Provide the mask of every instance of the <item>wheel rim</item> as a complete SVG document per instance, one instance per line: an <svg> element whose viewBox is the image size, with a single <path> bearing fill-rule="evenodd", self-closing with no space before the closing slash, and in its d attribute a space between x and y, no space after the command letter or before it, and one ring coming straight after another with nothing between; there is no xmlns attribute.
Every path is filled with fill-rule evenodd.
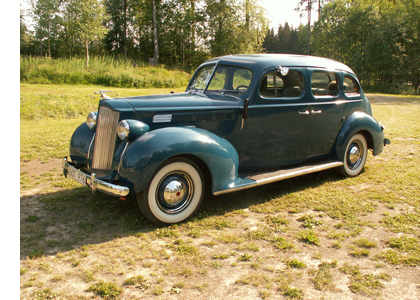
<svg viewBox="0 0 420 300"><path fill-rule="evenodd" d="M358 140L353 140L348 149L347 156L347 161L348 167L352 170L354 170L358 168L362 162L364 158L363 155L364 155L364 151L362 142Z"/></svg>
<svg viewBox="0 0 420 300"><path fill-rule="evenodd" d="M191 201L193 197L194 191L193 185L191 177L187 174L181 171L177 171L168 174L159 182L158 187L156 191L156 200L157 204L162 211L169 214L175 214L180 212L184 210L188 206Z"/></svg>

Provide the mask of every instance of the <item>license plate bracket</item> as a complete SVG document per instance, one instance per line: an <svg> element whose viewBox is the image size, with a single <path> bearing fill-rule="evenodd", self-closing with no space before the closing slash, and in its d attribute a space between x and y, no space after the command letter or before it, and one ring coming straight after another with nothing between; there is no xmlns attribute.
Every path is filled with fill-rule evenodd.
<svg viewBox="0 0 420 300"><path fill-rule="evenodd" d="M83 185L87 185L86 182L86 178L87 178L86 174L85 174L77 169L73 167L69 167L68 172L69 177L75 180L81 184Z"/></svg>

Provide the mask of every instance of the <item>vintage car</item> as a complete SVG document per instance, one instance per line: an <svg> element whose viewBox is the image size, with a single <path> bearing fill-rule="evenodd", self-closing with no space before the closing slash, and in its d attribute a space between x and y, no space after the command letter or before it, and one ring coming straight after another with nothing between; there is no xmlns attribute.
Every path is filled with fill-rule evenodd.
<svg viewBox="0 0 420 300"><path fill-rule="evenodd" d="M348 66L330 59L308 56L272 54L257 54L253 55L231 55L208 60L197 69L184 93L124 98L109 98L105 94L99 102L98 111L89 114L86 122L78 127L71 138L69 155L63 159L63 174L94 190L126 199L126 195L136 195L140 209L147 218L158 225L163 225L181 222L192 216L197 210L203 197L205 186L215 195L242 190L285 179L333 168L344 176L356 176L364 169L368 148L377 156L390 141L384 137L384 127L373 118L370 104L363 92L356 75Z"/></svg>

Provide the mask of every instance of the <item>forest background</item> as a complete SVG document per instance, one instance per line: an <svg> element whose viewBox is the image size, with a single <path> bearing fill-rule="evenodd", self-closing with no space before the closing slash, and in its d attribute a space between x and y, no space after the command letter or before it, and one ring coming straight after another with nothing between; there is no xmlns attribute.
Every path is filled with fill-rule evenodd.
<svg viewBox="0 0 420 300"><path fill-rule="evenodd" d="M29 10L20 9L20 48L21 60L20 82L30 82L37 77L36 82L48 83L48 77L60 77L52 66L61 63L59 67L61 74L68 69L69 74L82 67L86 69L81 81L65 79L63 83L90 83L86 74L100 72L92 66L92 59L100 57L103 64L99 66L119 64L125 67L139 68L150 64L163 68L190 72L206 59L222 55L242 53L280 53L307 54L332 58L349 65L359 77L365 89L371 92L407 94L419 94L420 76L420 0L310 0L296 1L296 12L308 18L307 24L295 28L286 23L270 29L267 14L258 0L32 0ZM147 87L128 79L123 85L120 80L104 80L105 85ZM180 84L171 81L165 83L159 82L157 87L174 87ZM318 18L317 22L311 22L311 18L316 13ZM33 27L27 24L30 17L33 21ZM40 76L45 78L39 82Z"/></svg>

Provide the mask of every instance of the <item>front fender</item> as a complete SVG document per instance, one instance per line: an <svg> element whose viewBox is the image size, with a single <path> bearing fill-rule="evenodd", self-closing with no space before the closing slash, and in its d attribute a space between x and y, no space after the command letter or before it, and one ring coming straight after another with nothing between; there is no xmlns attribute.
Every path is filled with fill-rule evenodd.
<svg viewBox="0 0 420 300"><path fill-rule="evenodd" d="M161 164L171 157L183 155L192 155L198 158L205 163L209 170L212 178L212 193L226 189L226 184L238 181L238 173L237 175L239 161L238 154L234 147L226 140L214 134L202 129L183 127L170 127L155 130L147 133L138 138L128 146L123 156L120 171L120 182L130 188L131 193L138 193L142 191L150 181Z"/></svg>
<svg viewBox="0 0 420 300"><path fill-rule="evenodd" d="M341 129L337 138L336 149L336 155L339 160L344 157L345 149L350 138L356 133L361 132L365 134L367 133L370 136L365 136L368 141L369 146L373 149L373 155L378 155L383 152L384 142L384 134L382 130L381 125L370 115L366 113L362 112L353 112L346 120Z"/></svg>
<svg viewBox="0 0 420 300"><path fill-rule="evenodd" d="M69 154L72 162L79 166L83 166L88 164L89 156L89 151L94 134L94 133L87 125L85 121L75 130L71 138L70 143Z"/></svg>

